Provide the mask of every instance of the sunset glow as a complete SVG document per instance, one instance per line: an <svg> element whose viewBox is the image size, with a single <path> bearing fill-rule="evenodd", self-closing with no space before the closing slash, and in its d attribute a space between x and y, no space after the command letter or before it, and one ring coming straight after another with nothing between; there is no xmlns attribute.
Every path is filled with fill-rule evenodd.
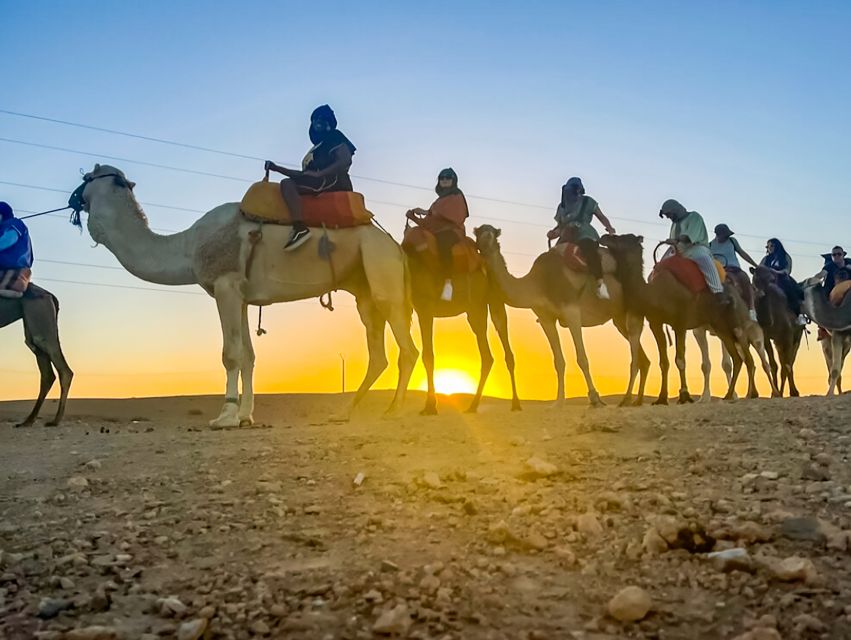
<svg viewBox="0 0 851 640"><path fill-rule="evenodd" d="M437 393L448 395L462 393L471 394L475 392L477 384L475 380L468 374L460 370L450 369L448 370L437 370L435 373L435 389Z"/></svg>

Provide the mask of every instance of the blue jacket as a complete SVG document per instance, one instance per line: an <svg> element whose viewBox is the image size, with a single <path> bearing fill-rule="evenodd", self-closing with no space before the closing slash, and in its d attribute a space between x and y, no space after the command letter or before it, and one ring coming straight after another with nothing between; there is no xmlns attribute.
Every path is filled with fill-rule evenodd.
<svg viewBox="0 0 851 640"><path fill-rule="evenodd" d="M33 263L33 256L32 247L28 230L25 224L17 218L10 218L0 222L0 270L30 268Z"/></svg>

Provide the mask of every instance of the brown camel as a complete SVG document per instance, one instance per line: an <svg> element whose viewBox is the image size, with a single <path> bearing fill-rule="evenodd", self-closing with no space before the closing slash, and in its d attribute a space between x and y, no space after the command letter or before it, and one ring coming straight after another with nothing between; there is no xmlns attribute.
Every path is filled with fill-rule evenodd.
<svg viewBox="0 0 851 640"><path fill-rule="evenodd" d="M40 375L40 389L34 407L25 420L16 426L31 426L35 420L44 401L56 378L54 367L59 376L61 391L57 414L46 426L55 426L59 424L64 414L68 394L73 376L73 373L66 361L61 348L58 330L58 301L54 295L32 283L23 298L11 298L0 297L0 327L4 327L19 320L23 320L26 344L36 357Z"/></svg>
<svg viewBox="0 0 851 640"><path fill-rule="evenodd" d="M566 266L564 255L565 245L559 245L537 257L527 275L518 278L509 273L498 240L501 230L489 225L482 225L474 230L478 247L486 262L489 274L499 288L506 303L511 307L531 309L537 317L552 350L557 377L557 403L563 402L565 397L564 377L565 365L557 324L568 327L574 343L578 365L584 376L592 406L599 406L603 404L593 382L582 336L582 327L600 325L612 320L620 333L629 341L631 354L630 376L627 393L622 401L623 405L630 403L635 379L639 373L639 394L643 395L649 361L639 343L644 318L626 312L620 285L613 276L614 262L607 252L603 252L604 279L610 294L610 300L602 300L597 297L593 280L585 273L572 270Z"/></svg>
<svg viewBox="0 0 851 640"><path fill-rule="evenodd" d="M775 348L779 362L780 381L779 388L781 396L788 380L790 397L798 397L799 393L794 380L793 366L800 346L804 328L798 323L796 314L790 309L786 295L776 283L776 277L772 270L762 265L752 269L754 286L757 292L756 301L757 316L766 338L765 344L771 366L772 378L776 386L778 381L778 365L774 355Z"/></svg>
<svg viewBox="0 0 851 640"><path fill-rule="evenodd" d="M512 411L521 410L515 382L515 358L509 341L507 316L503 299L483 268L467 273L456 274L452 276L453 295L450 301L443 300L439 297L444 278L438 278L437 271L425 252L411 250L404 244L407 252L411 275L411 293L422 336L422 358L427 374L427 400L422 415L436 415L437 409L434 381L435 360L433 342L433 327L435 318L447 318L465 314L469 325L475 335L480 356L481 368L477 389L467 412L474 413L478 409L486 382L494 361L487 337L487 322L489 313L502 344L512 389Z"/></svg>
<svg viewBox="0 0 851 640"><path fill-rule="evenodd" d="M601 244L609 248L616 259L618 276L624 287L624 297L627 307L635 313L640 313L647 319L657 344L662 378L660 392L655 404L668 404L668 378L669 363L663 325L668 325L674 330L676 345L676 363L680 376L679 403L692 402L686 379L685 340L687 331L708 326L721 340L733 360L732 374L725 399L734 399L735 386L744 359L750 375L748 397L757 397L753 359L746 345L739 342L744 339L744 330L736 317L734 305L727 305L725 313L720 313L711 293L705 291L697 295L682 284L668 270L663 270L649 283L644 280L643 237L626 234L617 236L608 235L601 238Z"/></svg>
<svg viewBox="0 0 851 640"><path fill-rule="evenodd" d="M804 308L808 316L829 333L829 338L822 341L824 355L829 373L829 384L827 395L834 395L837 388L841 394L841 378L844 362L851 348L851 296L847 296L843 303L838 307L834 307L828 300L824 288L820 285L816 284L804 287Z"/></svg>

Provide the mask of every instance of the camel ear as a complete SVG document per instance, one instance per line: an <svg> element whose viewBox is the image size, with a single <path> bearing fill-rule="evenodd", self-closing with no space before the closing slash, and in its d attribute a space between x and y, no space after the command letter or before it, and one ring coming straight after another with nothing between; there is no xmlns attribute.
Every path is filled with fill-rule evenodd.
<svg viewBox="0 0 851 640"><path fill-rule="evenodd" d="M644 236L640 235L637 238L639 243L643 243L644 239Z"/></svg>
<svg viewBox="0 0 851 640"><path fill-rule="evenodd" d="M477 226L473 228L473 231L474 235L478 235L480 227Z"/></svg>
<svg viewBox="0 0 851 640"><path fill-rule="evenodd" d="M497 238L501 236L501 229L497 229L499 228L495 229L495 237L497 237Z"/></svg>
<svg viewBox="0 0 851 640"><path fill-rule="evenodd" d="M98 163L96 163L93 170L93 173L98 171L100 168L100 164Z"/></svg>
<svg viewBox="0 0 851 640"><path fill-rule="evenodd" d="M132 181L127 181L127 184L130 190L132 191L136 185L136 183Z"/></svg>
<svg viewBox="0 0 851 640"><path fill-rule="evenodd" d="M756 272L756 268L754 267L750 267L749 270L751 274L755 274Z"/></svg>

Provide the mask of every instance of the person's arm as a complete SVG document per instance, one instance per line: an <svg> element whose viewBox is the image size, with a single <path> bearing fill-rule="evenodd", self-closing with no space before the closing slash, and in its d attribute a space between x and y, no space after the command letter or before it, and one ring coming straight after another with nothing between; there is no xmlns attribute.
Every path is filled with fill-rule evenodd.
<svg viewBox="0 0 851 640"><path fill-rule="evenodd" d="M804 281L804 286L812 286L823 282L827 275L827 271L824 269L818 273Z"/></svg>
<svg viewBox="0 0 851 640"><path fill-rule="evenodd" d="M17 229L13 228L9 228L4 232L0 236L0 251L7 249L11 247L18 241L21 236Z"/></svg>
<svg viewBox="0 0 851 640"><path fill-rule="evenodd" d="M304 175L321 178L333 175L338 175L347 171L350 167L352 163L352 154L349 148L346 144L340 144L333 152L334 161L327 167L319 171L304 171Z"/></svg>
<svg viewBox="0 0 851 640"><path fill-rule="evenodd" d="M736 253L744 259L748 263L753 267L757 267L758 265L749 254L742 249L738 242L735 238L731 238L732 243L733 242Z"/></svg>
<svg viewBox="0 0 851 640"><path fill-rule="evenodd" d="M271 171L275 172L280 173L290 178L297 177L305 173L299 170L291 169L278 165L271 161L266 161L264 167L264 171Z"/></svg>
<svg viewBox="0 0 851 640"><path fill-rule="evenodd" d="M604 225L606 232L613 235L616 234L616 231L606 216L604 215L599 206L597 206L594 212L594 216Z"/></svg>

